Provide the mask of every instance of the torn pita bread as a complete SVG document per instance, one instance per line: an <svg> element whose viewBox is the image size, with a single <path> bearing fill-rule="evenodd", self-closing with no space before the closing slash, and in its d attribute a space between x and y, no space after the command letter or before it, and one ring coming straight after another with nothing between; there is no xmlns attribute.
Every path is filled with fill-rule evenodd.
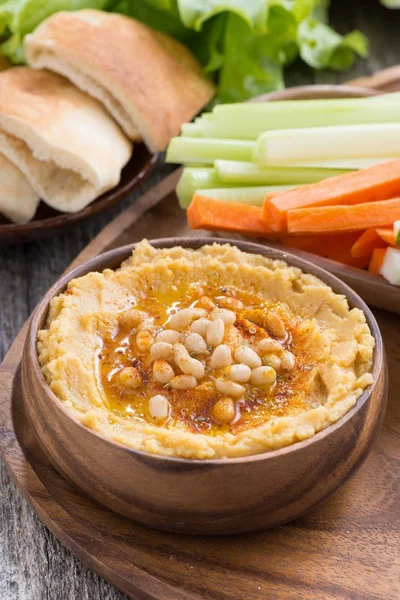
<svg viewBox="0 0 400 600"><path fill-rule="evenodd" d="M0 73L0 151L23 172L34 190L48 205L65 212L79 211L104 192L119 183L122 168L131 156L131 144L100 103L75 87L67 80L55 74L23 67L16 67Z"/></svg>
<svg viewBox="0 0 400 600"><path fill-rule="evenodd" d="M39 198L30 185L24 174L11 162L4 155L0 154L0 212L10 220L16 223L26 223L32 219L36 211L39 202Z"/></svg>
<svg viewBox="0 0 400 600"><path fill-rule="evenodd" d="M33 33L25 38L25 55L28 63L35 68L45 68L61 74L68 78L76 85L101 101L131 139L136 140L139 134L151 151L164 150L171 138L179 133L182 123L189 121L208 103L215 93L214 85L203 74L201 66L188 49L172 38L128 17L89 9L72 12L60 12L45 20Z"/></svg>

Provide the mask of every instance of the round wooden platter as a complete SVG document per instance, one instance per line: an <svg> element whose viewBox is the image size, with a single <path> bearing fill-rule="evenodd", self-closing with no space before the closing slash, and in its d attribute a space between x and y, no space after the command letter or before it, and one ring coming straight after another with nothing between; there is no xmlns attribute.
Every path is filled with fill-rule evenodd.
<svg viewBox="0 0 400 600"><path fill-rule="evenodd" d="M359 471L334 497L302 519L256 535L220 537L192 537L169 534L143 527L113 513L84 496L52 468L33 435L24 407L20 384L20 361L27 326L19 334L1 367L0 414L0 444L4 458L21 491L31 503L42 521L63 543L87 565L136 600L262 600L268 599L291 600L339 599L368 600L394 600L400 597L400 474L400 406L397 400L400 378L399 316L376 309L375 313L381 328L388 356L390 375L389 403L385 422L371 453ZM144 238L189 235L184 214L178 209L173 191L178 175L175 171L108 225L74 261L73 266L99 253Z"/></svg>
<svg viewBox="0 0 400 600"><path fill-rule="evenodd" d="M150 153L143 144L136 144L131 158L122 171L120 183L80 211L73 213L62 213L48 206L44 202L40 202L33 220L24 224L14 224L0 214L0 245L23 242L41 239L60 230L78 223L109 208L130 194L149 174L154 167L158 159L158 155Z"/></svg>

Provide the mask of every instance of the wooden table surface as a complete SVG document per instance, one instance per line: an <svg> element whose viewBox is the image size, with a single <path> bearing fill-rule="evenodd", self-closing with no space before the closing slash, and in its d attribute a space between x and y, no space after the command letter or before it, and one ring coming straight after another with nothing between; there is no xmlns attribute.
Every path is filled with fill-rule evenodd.
<svg viewBox="0 0 400 600"><path fill-rule="evenodd" d="M66 550L40 522L29 505L20 495L0 458L0 600L119 600L126 598L109 584L87 569ZM0 249L0 361L2 359L20 328L44 293L84 246L114 217L136 197L151 187L170 171L168 165L159 168L135 195L123 202L115 209L76 227L72 230L40 242ZM400 11L390 11L380 6L377 0L332 0L332 23L342 32L358 27L368 35L372 47L368 60L359 60L351 70L342 74L328 73L312 74L305 66L297 64L290 68L287 77L287 85L298 85L308 83L338 83L347 79L354 78L400 62L400 46L398 42L398 33L400 29Z"/></svg>

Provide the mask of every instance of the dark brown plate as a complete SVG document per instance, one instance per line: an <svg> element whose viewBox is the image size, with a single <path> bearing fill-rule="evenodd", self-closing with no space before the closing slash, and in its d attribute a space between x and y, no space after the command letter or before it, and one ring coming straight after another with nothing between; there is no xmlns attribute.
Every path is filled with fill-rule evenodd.
<svg viewBox="0 0 400 600"><path fill-rule="evenodd" d="M30 241L40 239L59 230L80 222L109 208L128 195L148 176L158 160L158 154L151 154L143 144L136 144L130 160L122 171L121 179L118 185L104 194L79 212L71 213L62 213L40 202L33 220L25 224L14 224L0 214L0 244L6 244Z"/></svg>

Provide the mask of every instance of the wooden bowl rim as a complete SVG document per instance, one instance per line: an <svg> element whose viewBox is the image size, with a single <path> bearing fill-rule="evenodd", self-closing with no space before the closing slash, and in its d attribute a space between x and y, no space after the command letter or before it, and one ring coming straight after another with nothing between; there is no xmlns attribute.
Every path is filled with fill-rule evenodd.
<svg viewBox="0 0 400 600"><path fill-rule="evenodd" d="M279 101L290 100L306 100L347 98L356 98L382 95L382 91L371 88L349 84L312 84L308 85L296 86L279 90L251 98L249 102Z"/></svg>
<svg viewBox="0 0 400 600"><path fill-rule="evenodd" d="M135 170L124 184L120 182L97 198L82 209L76 212L65 212L39 219L33 219L26 223L0 223L0 245L7 245L31 240L34 236L42 231L45 233L57 231L79 223L112 207L126 197L148 177L156 165L160 157L160 153L151 153L143 143L137 143L129 160L122 170L134 166ZM136 155L138 146L144 155L142 167L135 166ZM40 198L40 203L44 202Z"/></svg>
<svg viewBox="0 0 400 600"><path fill-rule="evenodd" d="M170 248L176 246L196 249L204 245L217 244L230 244L246 252L284 261L290 266L294 266L317 277L332 288L334 292L345 296L351 308L356 307L363 311L375 343L372 370L374 381L361 395L354 406L338 420L309 438L278 449L243 457L207 459L188 459L177 457L172 457L141 451L124 444L120 444L100 433L87 428L70 414L46 382L38 360L37 345L37 335L39 327L43 327L46 319L50 300L65 290L68 283L72 280L93 271L101 272L108 268L117 269L123 261L130 256L138 242L122 246L106 252L88 260L61 276L45 295L33 313L25 343L28 347L28 359L36 377L47 397L70 419L89 435L95 435L104 441L137 457L145 457L150 460L165 461L187 465L192 464L198 466L223 465L272 459L303 449L334 433L355 415L370 398L381 374L384 364L384 347L379 327L371 310L356 292L334 275L309 261L287 252L252 242L234 240L227 238L178 237L149 240L150 244L157 248Z"/></svg>

